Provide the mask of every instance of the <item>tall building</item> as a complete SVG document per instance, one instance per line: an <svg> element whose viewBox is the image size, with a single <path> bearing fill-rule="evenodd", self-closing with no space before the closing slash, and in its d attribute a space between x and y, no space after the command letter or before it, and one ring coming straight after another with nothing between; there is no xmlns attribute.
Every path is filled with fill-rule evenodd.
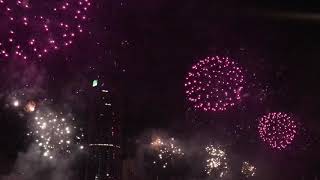
<svg viewBox="0 0 320 180"><path fill-rule="evenodd" d="M116 99L117 99L109 85L106 81L103 76L99 76L92 81L91 89L89 91L90 96L89 99L88 114L89 112L88 129L88 133L89 155L87 163L86 180L121 180L121 169L122 165L121 154L121 123L119 113L116 108L118 108Z"/></svg>
<svg viewBox="0 0 320 180"><path fill-rule="evenodd" d="M123 78L125 71L125 59L129 59L129 54L126 49L128 45L124 33L127 29L124 28L122 19L125 3L122 1L107 1L100 1L95 4L96 9L95 13L97 17L92 21L100 27L92 31L92 36L96 38L100 54L98 58L89 62L89 70L87 78L90 79L90 87L88 91L88 113L89 117L88 122L88 132L89 154L86 173L86 180L120 180L122 171L122 154L121 139L122 135L121 130L121 117L123 120L123 100L125 88L123 88Z"/></svg>

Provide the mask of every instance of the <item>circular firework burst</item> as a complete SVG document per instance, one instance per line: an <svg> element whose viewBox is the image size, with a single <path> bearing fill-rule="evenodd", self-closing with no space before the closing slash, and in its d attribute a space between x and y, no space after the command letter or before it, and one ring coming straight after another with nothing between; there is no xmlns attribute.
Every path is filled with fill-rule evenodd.
<svg viewBox="0 0 320 180"><path fill-rule="evenodd" d="M208 57L198 62L192 66L191 71L187 75L185 84L186 92L187 99L192 103L194 108L199 109L206 111L224 111L233 106L241 100L241 96L243 88L245 84L244 77L243 73L240 67L236 65L236 63L227 57L213 56L215 57Z"/></svg>
<svg viewBox="0 0 320 180"><path fill-rule="evenodd" d="M259 134L262 140L270 145L272 148L281 150L286 148L286 147L292 143L297 133L297 125L294 119L289 115L285 113L281 112L273 112L265 115L260 118L259 117L259 121L258 128Z"/></svg>
<svg viewBox="0 0 320 180"><path fill-rule="evenodd" d="M88 9L91 4L90 0L72 0L50 1L13 0L0 0L0 20L2 24L0 28L1 37L7 37L0 39L0 56L7 58L12 58L14 57L22 59L28 59L36 57L40 58L51 52L71 45L74 41L76 36L83 31L83 24L87 19L87 13Z"/></svg>

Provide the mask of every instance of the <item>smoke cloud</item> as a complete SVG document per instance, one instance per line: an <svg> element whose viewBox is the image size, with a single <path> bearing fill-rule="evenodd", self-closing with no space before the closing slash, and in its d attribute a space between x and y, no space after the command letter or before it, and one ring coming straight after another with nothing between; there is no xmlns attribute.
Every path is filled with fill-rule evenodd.
<svg viewBox="0 0 320 180"><path fill-rule="evenodd" d="M37 145L33 144L29 148L26 152L20 152L16 161L12 172L8 175L1 178L3 180L45 180L43 179L50 180L68 180L73 179L76 173L72 169L73 164L77 155L78 154L74 154L73 156L66 159L61 158L57 159L51 159L43 158L40 153L40 150Z"/></svg>

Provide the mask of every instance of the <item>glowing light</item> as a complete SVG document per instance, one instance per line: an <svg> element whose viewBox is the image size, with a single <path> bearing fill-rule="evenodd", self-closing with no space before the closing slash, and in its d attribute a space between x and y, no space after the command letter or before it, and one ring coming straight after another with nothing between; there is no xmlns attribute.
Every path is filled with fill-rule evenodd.
<svg viewBox="0 0 320 180"><path fill-rule="evenodd" d="M208 175L212 176L216 176L221 177L225 176L228 172L229 171L226 154L224 150L223 150L218 146L216 147L212 145L210 145L205 148L205 149L208 154L208 158L206 161L205 171Z"/></svg>
<svg viewBox="0 0 320 180"><path fill-rule="evenodd" d="M188 73L186 77L185 85L187 100L192 104L194 108L203 110L204 111L224 111L233 106L241 100L242 96L242 92L245 84L243 72L242 72L241 68L236 65L236 63L227 57L213 56L215 57L208 57L204 59L199 61L193 65L191 69Z"/></svg>
<svg viewBox="0 0 320 180"><path fill-rule="evenodd" d="M250 177L255 176L256 172L256 167L255 167L248 162L243 162L242 166L241 173L247 177Z"/></svg>
<svg viewBox="0 0 320 180"><path fill-rule="evenodd" d="M20 103L18 100L14 100L13 102L13 106L17 107L21 104Z"/></svg>
<svg viewBox="0 0 320 180"><path fill-rule="evenodd" d="M14 57L25 60L35 58L41 58L49 53L69 46L74 42L76 37L84 30L84 25L88 18L88 10L91 5L91 0L72 0L50 1L46 1L45 3L41 3L28 0L0 0L0 21L4 23L0 30L1 30L2 37L0 41L0 56L6 58L12 58Z"/></svg>
<svg viewBox="0 0 320 180"><path fill-rule="evenodd" d="M294 139L297 133L297 125L294 119L289 115L285 113L279 112L272 112L274 113L269 113L259 118L259 123L258 128L259 134L263 141L269 144L272 148L280 150L284 149L293 142Z"/></svg>
<svg viewBox="0 0 320 180"><path fill-rule="evenodd" d="M98 80L93 80L92 85L92 87L94 87L98 86Z"/></svg>

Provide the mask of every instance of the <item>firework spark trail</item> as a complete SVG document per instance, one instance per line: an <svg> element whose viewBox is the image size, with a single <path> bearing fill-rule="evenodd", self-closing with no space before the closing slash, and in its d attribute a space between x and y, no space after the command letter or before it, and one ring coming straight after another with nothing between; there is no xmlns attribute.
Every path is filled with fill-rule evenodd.
<svg viewBox="0 0 320 180"><path fill-rule="evenodd" d="M168 164L168 160L172 160L172 159L184 156L184 152L182 151L181 147L177 146L175 141L174 138L170 138L169 140L164 140L160 138L155 138L157 139L152 142L151 143L151 147L152 149L157 151L159 160L158 164L159 163L163 162L162 165L163 168L166 168ZM152 163L157 164L157 160Z"/></svg>
<svg viewBox="0 0 320 180"><path fill-rule="evenodd" d="M55 156L64 154L64 155L73 153L73 151L76 147L82 149L84 147L80 144L80 140L83 138L84 134L80 134L80 136L76 135L77 131L81 131L83 130L74 125L75 118L70 119L69 117L65 117L62 113L57 114L53 112L49 111L42 111L38 110L35 114L34 119L30 122L32 131L31 131L26 135L35 137L35 142L41 150L43 156L51 159Z"/></svg>
<svg viewBox="0 0 320 180"><path fill-rule="evenodd" d="M220 147L216 147L212 145L210 145L205 148L205 149L208 154L208 158L206 161L205 172L209 175L217 175L220 177L221 177L225 176L228 172L229 171L226 154L224 150L223 151Z"/></svg>
<svg viewBox="0 0 320 180"><path fill-rule="evenodd" d="M297 124L293 118L289 115L285 113L279 112L273 112L263 116L259 119L258 129L261 139L273 148L275 149L282 150L292 143L297 133Z"/></svg>
<svg viewBox="0 0 320 180"><path fill-rule="evenodd" d="M80 33L84 31L84 24L87 20L88 9L91 5L91 0L73 0L51 1L40 1L36 2L27 0L0 0L0 19L2 23L0 26L0 32L2 35L0 41L0 56L7 58L11 58L16 57L22 59L40 58L49 53L69 46L74 42L76 37Z"/></svg>
<svg viewBox="0 0 320 180"><path fill-rule="evenodd" d="M187 99L190 101L194 108L199 109L206 111L224 111L233 106L242 99L242 92L245 84L243 72L240 67L237 66L236 63L227 57L213 56L215 57L208 57L200 61L195 64L187 75L185 84L186 92Z"/></svg>

